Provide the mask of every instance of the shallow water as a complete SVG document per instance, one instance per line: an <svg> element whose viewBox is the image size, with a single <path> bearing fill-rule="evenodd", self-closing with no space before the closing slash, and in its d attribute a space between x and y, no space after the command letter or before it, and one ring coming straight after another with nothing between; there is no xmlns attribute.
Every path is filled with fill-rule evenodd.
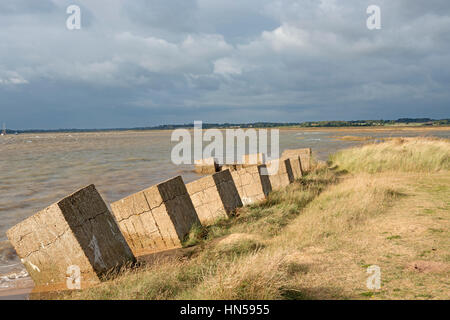
<svg viewBox="0 0 450 320"><path fill-rule="evenodd" d="M107 203L113 202L133 193L177 175L182 175L185 183L200 178L193 171L193 165L176 166L170 160L171 149L177 142L171 142L171 131L148 131L142 132L61 133L11 135L0 137L0 288L12 286L15 280L26 277L26 272L6 238L6 230L19 222L67 195L91 183L95 184ZM326 160L328 155L340 149L356 145L362 143L357 141L342 141L335 139L334 135L370 136L380 138L396 136L416 136L429 135L450 138L450 131L410 131L328 131L281 130L280 135L280 153L285 149L311 147L318 159Z"/></svg>

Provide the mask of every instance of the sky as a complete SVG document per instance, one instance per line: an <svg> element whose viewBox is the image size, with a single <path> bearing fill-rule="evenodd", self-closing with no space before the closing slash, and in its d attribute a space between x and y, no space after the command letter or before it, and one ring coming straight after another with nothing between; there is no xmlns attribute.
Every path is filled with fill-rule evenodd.
<svg viewBox="0 0 450 320"><path fill-rule="evenodd" d="M219 0L0 0L0 122L6 122L8 128L20 129L97 128L117 128L189 123L198 120L206 122L297 122L323 120L393 119L407 117L450 118L450 0L241 0L237 1ZM81 30L70 30L65 26L69 15L65 12L69 5L78 5L81 10ZM366 11L370 4L381 8L381 29L370 31L365 23L369 16Z"/></svg>

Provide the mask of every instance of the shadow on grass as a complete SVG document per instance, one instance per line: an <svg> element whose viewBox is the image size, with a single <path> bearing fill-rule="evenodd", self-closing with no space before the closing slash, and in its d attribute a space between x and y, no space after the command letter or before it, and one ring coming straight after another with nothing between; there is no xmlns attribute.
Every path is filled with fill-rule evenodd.
<svg viewBox="0 0 450 320"><path fill-rule="evenodd" d="M350 297L345 296L340 288L330 287L318 287L314 288L301 288L297 289L287 288L281 288L280 291L281 297L286 300L328 300L339 299L341 300L350 299Z"/></svg>

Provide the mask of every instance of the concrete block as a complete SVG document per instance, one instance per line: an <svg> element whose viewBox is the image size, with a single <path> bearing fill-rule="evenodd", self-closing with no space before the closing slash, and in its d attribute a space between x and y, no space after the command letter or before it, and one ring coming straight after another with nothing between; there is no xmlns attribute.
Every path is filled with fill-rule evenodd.
<svg viewBox="0 0 450 320"><path fill-rule="evenodd" d="M287 186L294 181L294 177L289 159L275 159L277 160L272 160L267 163L267 169L269 176L268 176L273 190L278 190L283 187Z"/></svg>
<svg viewBox="0 0 450 320"><path fill-rule="evenodd" d="M266 163L265 154L261 153L256 153L258 154L246 154L242 156L242 163L244 166L253 165L258 165Z"/></svg>
<svg viewBox="0 0 450 320"><path fill-rule="evenodd" d="M311 160L312 152L311 148L305 148L301 149L287 149L283 151L281 159L287 159L295 157L300 157L303 172L307 172L310 171L311 165Z"/></svg>
<svg viewBox="0 0 450 320"><path fill-rule="evenodd" d="M186 187L199 218L203 225L208 225L221 218L226 218L231 214L239 207L243 206L241 199L234 183L233 179L229 170L225 170L200 179L187 184Z"/></svg>
<svg viewBox="0 0 450 320"><path fill-rule="evenodd" d="M72 194L23 221L6 232L9 239L33 280L36 286L57 286L61 284L63 289L66 283L69 269L74 266L80 270L80 287L85 288L99 282L108 271L126 264L135 262L135 257L126 242L109 210L94 186L90 185Z"/></svg>
<svg viewBox="0 0 450 320"><path fill-rule="evenodd" d="M299 158L297 155L297 157L289 158L291 166L294 179L295 180L299 179L302 177L303 173L300 156Z"/></svg>
<svg viewBox="0 0 450 320"><path fill-rule="evenodd" d="M203 159L195 160L194 164L195 166L195 172L199 173L200 174L212 174L219 171L219 166L215 158L208 158L207 159Z"/></svg>
<svg viewBox="0 0 450 320"><path fill-rule="evenodd" d="M242 169L244 166L241 164L225 164L220 167L220 171L229 170L230 170L230 172L236 171Z"/></svg>
<svg viewBox="0 0 450 320"><path fill-rule="evenodd" d="M310 148L302 148L298 149L287 149L283 151L282 156L283 157L296 156L301 154L305 154L310 155L312 154L312 149Z"/></svg>
<svg viewBox="0 0 450 320"><path fill-rule="evenodd" d="M309 172L311 169L311 156L307 154L303 154L299 156L301 161L303 172Z"/></svg>
<svg viewBox="0 0 450 320"><path fill-rule="evenodd" d="M179 176L156 185L122 199L111 204L112 211L125 238L134 254L137 256L181 247L183 239L189 232L193 225L200 222L181 176Z"/></svg>
<svg viewBox="0 0 450 320"><path fill-rule="evenodd" d="M271 190L272 189L268 175L261 175L261 170L263 170L267 167L264 165L254 165L252 166L248 166L239 170L230 172L234 181L240 197L244 205L248 205L265 199Z"/></svg>

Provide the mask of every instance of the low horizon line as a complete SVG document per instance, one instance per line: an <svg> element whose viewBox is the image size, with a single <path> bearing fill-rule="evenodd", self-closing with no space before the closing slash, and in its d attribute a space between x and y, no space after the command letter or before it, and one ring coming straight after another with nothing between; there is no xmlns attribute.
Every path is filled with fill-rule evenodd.
<svg viewBox="0 0 450 320"><path fill-rule="evenodd" d="M339 122L351 124L356 124L366 122L382 122L409 123L421 123L441 121L450 121L450 118L435 119L431 118L400 118L396 119L372 119L350 120L314 120L299 122L278 122L262 121L238 123L230 122L217 123L211 122L203 122L203 126L217 127L226 126L241 126L262 125L285 126L292 126L317 123L319 124L329 122ZM108 131L153 130L165 130L172 129L168 127L179 128L185 128L194 127L194 122L189 123L179 124L171 123L173 124L161 124L150 126L124 127L94 128L72 128L44 129L33 128L19 129L10 129L6 128L6 131L13 132L59 132L82 131L86 132L93 131ZM342 127L348 127L348 125L342 125ZM341 126L333 126L337 128Z"/></svg>

